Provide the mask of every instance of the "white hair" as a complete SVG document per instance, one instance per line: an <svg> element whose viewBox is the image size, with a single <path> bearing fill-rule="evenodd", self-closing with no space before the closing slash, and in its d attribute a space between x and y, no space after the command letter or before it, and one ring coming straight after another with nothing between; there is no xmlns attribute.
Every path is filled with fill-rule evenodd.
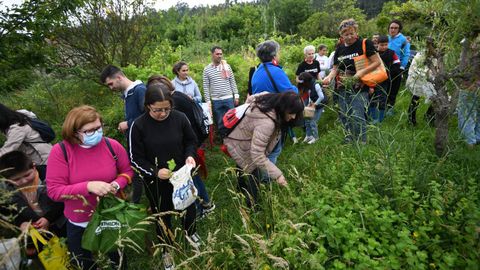
<svg viewBox="0 0 480 270"><path fill-rule="evenodd" d="M313 45L309 45L305 47L304 50L304 54L308 54L306 53L311 50L315 52L315 47Z"/></svg>

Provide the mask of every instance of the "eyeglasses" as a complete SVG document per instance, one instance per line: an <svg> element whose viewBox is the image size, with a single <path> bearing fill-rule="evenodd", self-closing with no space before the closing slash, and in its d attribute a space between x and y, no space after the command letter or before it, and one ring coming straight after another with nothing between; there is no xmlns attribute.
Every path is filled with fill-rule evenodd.
<svg viewBox="0 0 480 270"><path fill-rule="evenodd" d="M100 132L104 131L102 129L103 126L101 126L87 130L81 131L77 131L80 133L82 133L88 136L90 136L96 133L96 132Z"/></svg>
<svg viewBox="0 0 480 270"><path fill-rule="evenodd" d="M155 113L163 112L168 114L168 112L169 114L172 108L168 107L170 108L154 108L150 107L150 110Z"/></svg>
<svg viewBox="0 0 480 270"><path fill-rule="evenodd" d="M399 29L399 27L397 27L391 26L390 29Z"/></svg>

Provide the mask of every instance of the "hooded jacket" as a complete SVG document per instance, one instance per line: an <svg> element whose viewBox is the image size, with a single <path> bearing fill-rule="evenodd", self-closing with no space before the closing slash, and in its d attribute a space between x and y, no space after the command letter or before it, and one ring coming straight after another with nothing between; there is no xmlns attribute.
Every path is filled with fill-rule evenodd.
<svg viewBox="0 0 480 270"><path fill-rule="evenodd" d="M181 92L191 97L194 101L198 103L202 102L202 97L199 88L197 84L191 77L187 77L187 79L183 82L176 76L173 81L174 86L176 91Z"/></svg>
<svg viewBox="0 0 480 270"><path fill-rule="evenodd" d="M266 157L274 148L280 140L280 129L276 123L278 120L275 111L270 111L266 113L261 112L253 103L246 112L244 117L231 133L223 140L227 147L228 151L239 167L246 173L250 173L257 168L268 173L271 178L276 179L284 174L279 168Z"/></svg>

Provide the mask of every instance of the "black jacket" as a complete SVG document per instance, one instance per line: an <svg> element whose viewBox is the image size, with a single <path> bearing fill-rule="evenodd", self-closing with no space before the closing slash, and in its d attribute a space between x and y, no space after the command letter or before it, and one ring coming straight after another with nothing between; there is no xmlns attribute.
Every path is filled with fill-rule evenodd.
<svg viewBox="0 0 480 270"><path fill-rule="evenodd" d="M175 161L176 169L181 168L185 163L186 158L189 156L196 157L196 137L188 119L185 114L176 110L172 110L168 118L162 121L157 121L150 116L149 112L145 112L143 115L136 119L132 125L129 136L129 153L132 165L136 168L143 177L150 178L156 178L160 168L168 168L167 162L172 159Z"/></svg>
<svg viewBox="0 0 480 270"><path fill-rule="evenodd" d="M19 226L24 222L30 221L34 222L41 218L29 205L27 200L23 194L19 191L16 191L10 199L10 206L6 205L0 206L0 212L5 215L14 215L14 225ZM44 213L43 217L47 219L51 225L52 224L56 223L58 227L62 227L65 222L65 218L63 214L64 206L62 202L55 202L50 199L47 194L46 187L44 186L40 186L37 191L37 200L40 207ZM7 189L10 191L15 191L14 187L10 186Z"/></svg>

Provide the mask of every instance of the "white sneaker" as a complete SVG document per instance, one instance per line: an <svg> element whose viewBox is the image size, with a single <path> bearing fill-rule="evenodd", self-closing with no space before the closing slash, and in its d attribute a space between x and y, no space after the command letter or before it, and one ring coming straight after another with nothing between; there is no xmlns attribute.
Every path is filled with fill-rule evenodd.
<svg viewBox="0 0 480 270"><path fill-rule="evenodd" d="M174 270L175 268L175 264L173 258L173 256L168 252L164 252L162 256L163 263L164 265L164 269L167 270Z"/></svg>
<svg viewBox="0 0 480 270"><path fill-rule="evenodd" d="M306 143L310 144L314 144L318 139L312 137L312 139Z"/></svg>
<svg viewBox="0 0 480 270"><path fill-rule="evenodd" d="M188 239L190 243L195 249L199 249L199 248L201 245L201 239L199 235L197 234L199 233L194 233L194 234L188 237L189 236L186 236L190 239Z"/></svg>
<svg viewBox="0 0 480 270"><path fill-rule="evenodd" d="M293 140L293 144L297 144L299 142L298 138L294 137L291 139Z"/></svg>
<svg viewBox="0 0 480 270"><path fill-rule="evenodd" d="M302 142L304 143L308 143L312 138L311 136L306 136Z"/></svg>

